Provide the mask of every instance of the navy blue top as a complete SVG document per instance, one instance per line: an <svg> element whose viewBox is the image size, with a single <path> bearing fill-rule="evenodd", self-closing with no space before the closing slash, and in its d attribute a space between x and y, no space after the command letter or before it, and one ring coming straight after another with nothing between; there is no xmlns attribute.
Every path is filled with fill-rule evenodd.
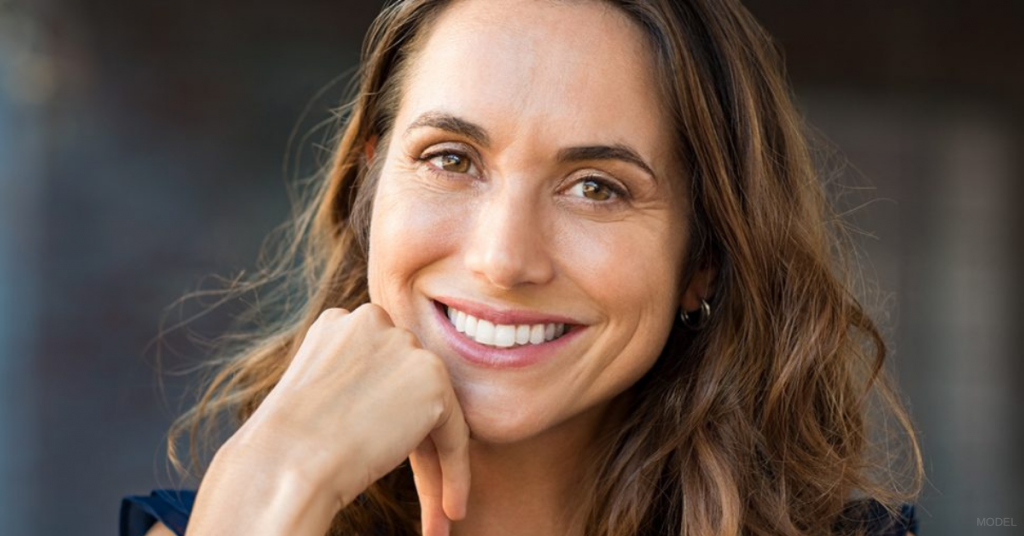
<svg viewBox="0 0 1024 536"><path fill-rule="evenodd" d="M196 492L191 490L179 490L159 489L151 492L149 496L128 496L122 499L120 514L120 536L143 536L158 520L173 531L178 536L184 535L190 513L194 504Z"/></svg>
<svg viewBox="0 0 1024 536"><path fill-rule="evenodd" d="M158 520L170 528L177 536L184 536L190 512L194 504L196 492L191 490L174 490L163 489L152 491L149 496L128 496L123 499L120 514L120 536L143 536ZM839 526L844 528L850 523L865 524L870 528L868 534L875 536L905 536L908 531L917 534L917 521L913 505L907 504L903 505L898 519L891 516L880 503L872 501L859 501L851 504L847 509Z"/></svg>

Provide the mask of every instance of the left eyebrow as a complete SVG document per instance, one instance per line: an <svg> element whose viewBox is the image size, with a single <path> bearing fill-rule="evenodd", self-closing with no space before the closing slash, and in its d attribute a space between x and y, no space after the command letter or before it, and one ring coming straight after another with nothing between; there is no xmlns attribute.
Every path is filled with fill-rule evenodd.
<svg viewBox="0 0 1024 536"><path fill-rule="evenodd" d="M635 165L650 175L652 179L656 178L654 171L639 155L636 151L625 145L618 144L609 146L605 145L572 147L561 149L557 156L559 162L573 162L591 160L618 160Z"/></svg>

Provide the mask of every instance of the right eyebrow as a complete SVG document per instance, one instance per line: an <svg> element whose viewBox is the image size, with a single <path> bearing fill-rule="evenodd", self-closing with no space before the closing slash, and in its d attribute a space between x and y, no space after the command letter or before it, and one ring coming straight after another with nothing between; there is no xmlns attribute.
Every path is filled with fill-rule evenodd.
<svg viewBox="0 0 1024 536"><path fill-rule="evenodd" d="M442 130L465 137L485 147L490 145L490 137L484 128L446 112L434 111L428 111L415 119L405 131L404 136L408 136L410 132L418 128L428 127Z"/></svg>

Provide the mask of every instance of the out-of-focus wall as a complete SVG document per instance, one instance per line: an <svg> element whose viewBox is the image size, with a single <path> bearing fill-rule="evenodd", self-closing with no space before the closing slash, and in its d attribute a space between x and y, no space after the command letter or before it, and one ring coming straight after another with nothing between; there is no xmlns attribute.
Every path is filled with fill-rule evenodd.
<svg viewBox="0 0 1024 536"><path fill-rule="evenodd" d="M180 484L164 469L162 439L191 375L167 377L164 395L157 388L152 345L162 310L206 275L252 267L262 237L288 215L282 168L290 133L305 133L324 120L343 92L344 81L314 99L317 92L355 64L360 40L380 3L303 0L281 3L60 0L0 0L0 518L5 534L112 534L121 495ZM803 0L751 0L748 5L783 45L799 103L811 121L851 163L836 171L832 189L844 192L843 202L851 221L871 236L860 239L866 275L878 283L874 296L888 308L894 366L921 432L930 479L921 503L923 535L988 534L1000 529L977 526L977 518L1000 517L1024 526L1024 434L1019 416L1022 330L1016 329L1024 291L1014 276L1023 266L1020 242L1024 127L1024 69L1017 68L1024 48L1017 26L1024 18L1024 4L909 1L844 3ZM163 348L168 369L188 368L202 355L175 333ZM300 174L314 169L318 132L298 145L306 148ZM206 336L224 327L225 315L213 314L195 326ZM307 102L312 113L299 121Z"/></svg>
<svg viewBox="0 0 1024 536"><path fill-rule="evenodd" d="M44 103L18 91L15 81L33 44L32 21L22 13L0 11L0 481L8 484L0 484L0 525L18 528L27 527L32 501L21 491L35 479L36 428L30 383L25 380L35 377L32 370L33 356L29 336L37 327L35 301L37 281L31 269L39 263L36 233L28 226L40 218L37 210L40 191L38 177L42 146L40 121Z"/></svg>

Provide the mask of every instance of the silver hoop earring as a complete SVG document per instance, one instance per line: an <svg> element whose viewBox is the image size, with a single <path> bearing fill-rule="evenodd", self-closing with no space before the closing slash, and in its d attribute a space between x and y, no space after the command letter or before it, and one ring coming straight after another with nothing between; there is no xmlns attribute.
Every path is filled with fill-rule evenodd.
<svg viewBox="0 0 1024 536"><path fill-rule="evenodd" d="M700 304L700 308L698 311L688 312L681 309L680 314L680 319L685 326L690 329L696 331L705 327L709 321L711 316L711 309L709 304L703 297ZM698 315L699 310L699 317L695 319L693 317Z"/></svg>

